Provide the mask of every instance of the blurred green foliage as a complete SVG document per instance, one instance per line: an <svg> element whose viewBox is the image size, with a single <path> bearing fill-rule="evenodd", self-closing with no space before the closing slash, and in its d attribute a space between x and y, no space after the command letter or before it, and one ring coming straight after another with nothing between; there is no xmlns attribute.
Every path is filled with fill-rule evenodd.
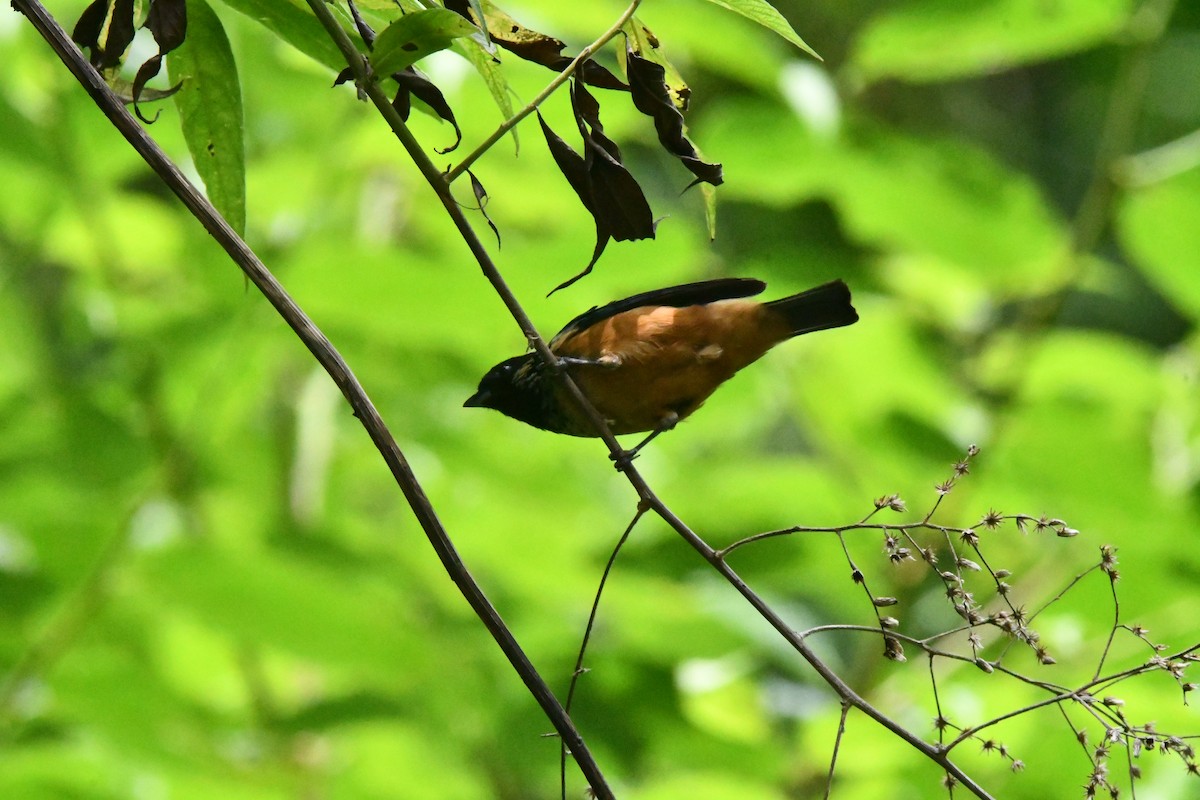
<svg viewBox="0 0 1200 800"><path fill-rule="evenodd" d="M992 566L1012 569L1015 599L1039 607L1112 542L1122 555L1121 617L1176 649L1197 641L1200 559L1191 546L1200 523L1200 140L1200 6L1156 0L943 0L782 2L779 9L826 61L817 63L750 21L697 0L652 0L639 12L693 88L689 135L725 169L716 242L707 242L702 201L643 117L601 92L607 132L620 143L662 221L655 241L612 244L592 277L547 300L544 292L586 264L594 230L528 122L475 165L504 238L498 265L547 335L581 310L636 291L722 274L763 277L773 298L840 275L852 285L861 323L787 344L723 388L696 417L656 443L637 463L669 504L716 547L762 529L853 522L881 495L898 491L919 515L970 442L984 448L972 474L944 501L938 520L970 525L989 508L1062 517L1083 533L1070 541L1005 530L982 534ZM448 581L365 434L299 344L99 114L20 16L0 9L0 338L0 798L545 798L557 796L557 745L535 705ZM330 72L249 19L255 4L212 4L230 39L244 97L248 240L344 354L382 411L471 568L552 686L564 689L598 574L636 499L596 442L550 436L461 404L487 366L523 348L522 337L383 123ZM765 800L820 795L838 717L837 701L791 651L661 523L641 525L612 577L576 705L576 721L623 798ZM738 552L733 565L798 626L873 620L833 538L776 538ZM1042 709L991 731L1027 769L967 748L962 763L1003 798L1076 797L1091 765L1057 710ZM888 663L874 637L838 633L814 641L847 680L919 734L932 738L935 712L924 658ZM836 798L938 797L938 770L871 722L851 716L833 794ZM1107 581L1093 574L1037 622L1057 666L1014 652L1013 667L1066 684L1091 675L1113 618ZM919 635L954 625L940 582L887 564L877 536L852 535L853 556L873 583L902 599L897 615ZM969 725L1043 697L1030 686L939 661L942 714ZM502 121L488 89L464 60L446 52L423 63L456 109L468 149ZM526 2L505 9L580 48L613 21L622 4ZM1131 721L1192 734L1198 720L1165 675L1120 685ZM1175 798L1196 790L1178 764L1144 753L1138 797ZM182 163L189 162L175 107L167 103L151 134ZM550 73L505 59L518 104L535 95ZM412 127L431 150L453 141L448 125L416 113ZM1118 635L1108 666L1135 666L1149 655L1144 643ZM572 130L564 94L543 109L558 131ZM51 9L69 30L83 5L56 1ZM296 16L292 38L312 33Z"/></svg>

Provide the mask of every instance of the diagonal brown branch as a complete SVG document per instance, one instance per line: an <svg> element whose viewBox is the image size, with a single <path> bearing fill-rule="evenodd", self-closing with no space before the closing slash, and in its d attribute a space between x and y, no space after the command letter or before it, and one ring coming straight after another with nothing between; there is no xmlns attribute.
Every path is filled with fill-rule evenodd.
<svg viewBox="0 0 1200 800"><path fill-rule="evenodd" d="M139 125L46 9L36 0L13 0L14 7L26 16L121 134L200 222L267 299L338 386L385 461L447 572L512 664L566 744L598 798L612 798L612 792L573 723L459 557L447 533L410 466L366 392L334 346L289 295L263 263Z"/></svg>
<svg viewBox="0 0 1200 800"><path fill-rule="evenodd" d="M485 275L540 357L555 370L574 400L587 415L615 458L624 452L609 430L605 422L565 373L558 369L557 360L537 331L502 276L459 205L454 200L444 177L432 163L369 72L367 63L321 0L306 1L345 55L360 87L387 122L416 166L432 187ZM938 764L965 788L983 800L990 800L991 794L950 760L946 752L909 731L859 695L804 642L802 636L741 579L719 554L677 517L653 491L630 461L624 460L620 467L639 496L639 506L652 510L670 526L749 602L752 607L803 657L844 702L864 713Z"/></svg>

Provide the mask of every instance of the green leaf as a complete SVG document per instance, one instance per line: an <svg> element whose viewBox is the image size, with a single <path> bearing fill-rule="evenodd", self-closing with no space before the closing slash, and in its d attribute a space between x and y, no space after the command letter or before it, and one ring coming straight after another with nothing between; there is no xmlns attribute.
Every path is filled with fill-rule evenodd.
<svg viewBox="0 0 1200 800"><path fill-rule="evenodd" d="M800 38L791 25L772 5L764 0L709 0L709 2L735 12L763 26L777 34L792 44L816 58L822 60L819 54Z"/></svg>
<svg viewBox="0 0 1200 800"><path fill-rule="evenodd" d="M868 82L892 77L913 81L937 81L998 71L1022 64L1080 51L1108 40L1124 27L1132 11L1130 0L995 0L970 3L959 0L917 0L878 15L866 27L858 40L853 60Z"/></svg>
<svg viewBox="0 0 1200 800"><path fill-rule="evenodd" d="M404 627L400 609L393 607L388 595L356 584L353 577L319 561L275 552L264 552L251 559L200 544L170 548L145 559L140 574L161 602L188 613L193 618L232 639L263 644L306 657L342 664L388 667L408 657L398 630Z"/></svg>
<svg viewBox="0 0 1200 800"><path fill-rule="evenodd" d="M288 0L222 0L226 5L254 20L277 34L286 42L307 55L335 71L339 71L345 67L345 59L305 3Z"/></svg>
<svg viewBox="0 0 1200 800"><path fill-rule="evenodd" d="M1195 221L1200 218L1200 167L1132 193L1120 208L1118 228L1122 243L1130 255L1172 302L1193 315L1200 316L1200 274L1195 265L1196 254L1200 252L1200 234Z"/></svg>
<svg viewBox="0 0 1200 800"><path fill-rule="evenodd" d="M956 140L912 137L884 129L859 131L855 148L827 165L826 177L832 182L831 194L848 230L865 241L902 252L932 255L986 277L993 286L1024 287L1046 276L1046 265L1060 256L1066 245L1065 228L1032 179L1010 168L983 150Z"/></svg>
<svg viewBox="0 0 1200 800"><path fill-rule="evenodd" d="M717 208L716 187L706 182L701 182L699 186L704 202L706 226L709 240L712 241L716 239L717 231Z"/></svg>
<svg viewBox="0 0 1200 800"><path fill-rule="evenodd" d="M188 34L184 44L170 56L168 66L172 83L182 83L182 89L173 96L180 113L183 133L197 170L204 183L210 201L240 235L245 231L246 213L245 155L242 98L236 63L220 20L204 0L189 0Z"/></svg>
<svg viewBox="0 0 1200 800"><path fill-rule="evenodd" d="M457 39L451 48L469 61L481 77L504 120L511 118L515 113L512 103L509 84L501 66L482 43L474 37ZM514 145L515 152L519 153L519 141L516 126L510 130Z"/></svg>
<svg viewBox="0 0 1200 800"><path fill-rule="evenodd" d="M388 26L377 38L371 60L376 75L385 76L404 69L432 53L446 49L459 37L467 37L479 32L477 28L458 14L443 8L433 8L405 15Z"/></svg>

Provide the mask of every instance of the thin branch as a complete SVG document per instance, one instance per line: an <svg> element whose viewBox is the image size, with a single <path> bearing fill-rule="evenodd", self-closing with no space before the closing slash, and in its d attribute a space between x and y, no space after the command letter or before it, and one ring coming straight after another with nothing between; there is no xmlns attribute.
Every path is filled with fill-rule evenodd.
<svg viewBox="0 0 1200 800"><path fill-rule="evenodd" d="M1114 181L1123 188L1141 188L1165 181L1200 166L1200 129L1170 142L1147 151L1120 159L1114 164L1112 172Z"/></svg>
<svg viewBox="0 0 1200 800"><path fill-rule="evenodd" d="M668 508L650 488L637 471L630 471L625 474L644 501L745 598L748 602L845 702L859 710L943 768L969 791L982 800L988 800L991 796L986 789L950 760L945 749L927 742L884 713L860 695L823 661L805 642L799 632L789 626L775 610L745 583L743 579L722 559L720 555Z"/></svg>
<svg viewBox="0 0 1200 800"><path fill-rule="evenodd" d="M13 0L14 7L26 16L117 129L216 240L268 300L338 386L380 452L449 575L479 617L572 752L597 797L611 798L613 794L573 723L462 562L417 478L368 396L336 349L300 308L246 244L137 123L68 36L37 0ZM312 5L336 26L320 1Z"/></svg>
<svg viewBox="0 0 1200 800"><path fill-rule="evenodd" d="M1094 673L1093 680L1099 676L1113 644L1117 632L1121 627L1120 616L1120 602L1116 587L1116 580L1110 575L1109 585L1113 603L1113 621Z"/></svg>
<svg viewBox="0 0 1200 800"><path fill-rule="evenodd" d="M458 164L445 174L446 183L451 184L460 177L483 155L514 127L534 111L578 70L580 65L621 32L622 28L632 17L643 0L633 0L611 27L593 42L581 50L579 54L530 102L505 121Z"/></svg>
<svg viewBox="0 0 1200 800"><path fill-rule="evenodd" d="M618 555L634 529L647 510L644 506L639 505L638 509L618 540L602 572L601 578L595 593L571 678L565 705L566 710L570 713L579 677L586 671L583 665L586 652L598 613L601 597ZM560 768L561 798L566 800L566 779L565 766L568 753L565 745L561 749Z"/></svg>
<svg viewBox="0 0 1200 800"><path fill-rule="evenodd" d="M844 701L842 701L839 722L833 746L824 794L823 796L824 800L829 800L831 793L841 743L845 733L847 717L851 708L850 704Z"/></svg>

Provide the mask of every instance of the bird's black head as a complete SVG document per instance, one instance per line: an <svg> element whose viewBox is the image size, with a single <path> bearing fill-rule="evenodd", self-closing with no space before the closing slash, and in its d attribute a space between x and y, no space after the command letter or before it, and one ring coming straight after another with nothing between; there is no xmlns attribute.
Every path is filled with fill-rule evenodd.
<svg viewBox="0 0 1200 800"><path fill-rule="evenodd" d="M513 418L539 428L553 429L553 422L548 411L553 402L552 388L542 381L541 371L536 369L535 354L528 353L505 360L493 367L481 379L476 393L466 400L463 407L484 407L493 409Z"/></svg>

